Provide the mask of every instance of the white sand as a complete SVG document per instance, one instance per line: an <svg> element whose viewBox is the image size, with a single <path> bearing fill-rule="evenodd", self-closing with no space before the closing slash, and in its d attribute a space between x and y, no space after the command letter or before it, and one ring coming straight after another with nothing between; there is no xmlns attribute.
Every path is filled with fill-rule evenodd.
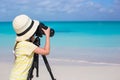
<svg viewBox="0 0 120 80"><path fill-rule="evenodd" d="M77 66L63 65L51 65L52 71L54 75L57 80L120 80L120 66L81 66L75 65ZM7 78L9 78L11 67L12 69L12 65L10 63L6 62L2 63L4 62L0 62L0 80L10 80ZM47 71L45 66L44 65L40 65L40 66L39 70L40 68L39 74L40 72L40 77L38 78L34 77L33 80L51 80L51 77L49 75L48 71Z"/></svg>

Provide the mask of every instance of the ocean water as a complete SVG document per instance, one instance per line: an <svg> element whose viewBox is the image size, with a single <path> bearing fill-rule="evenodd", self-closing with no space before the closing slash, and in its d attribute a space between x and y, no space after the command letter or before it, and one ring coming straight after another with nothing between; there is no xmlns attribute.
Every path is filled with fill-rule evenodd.
<svg viewBox="0 0 120 80"><path fill-rule="evenodd" d="M52 38L51 36L51 52L49 56L48 55L49 60L54 61L59 63L64 62L64 63L81 64L93 64L102 65L100 64L109 65L120 65L120 25L120 21L72 21L60 21L56 22L47 21L43 22L48 26L49 26L55 30L55 34ZM4 61L4 60L8 61L12 60L13 56L12 51L14 44L16 34L15 33L12 27L12 22L0 22L0 54L2 55L0 60ZM41 46L45 45L44 44L45 36L41 37ZM8 58L4 57L7 56Z"/></svg>

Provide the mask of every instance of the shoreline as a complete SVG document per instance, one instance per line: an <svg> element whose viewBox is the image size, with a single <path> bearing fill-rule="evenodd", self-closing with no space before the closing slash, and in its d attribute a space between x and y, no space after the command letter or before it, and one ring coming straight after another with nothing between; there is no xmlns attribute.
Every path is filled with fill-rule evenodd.
<svg viewBox="0 0 120 80"><path fill-rule="evenodd" d="M59 48L63 50L59 50L58 46L57 48L53 47L51 50L50 56L49 54L47 57L48 61L52 62L54 64L58 63L63 64L63 63L68 64L76 64L80 65L78 64L82 65L80 64L84 65L82 64L97 65L120 65L120 59L119 57L120 47L116 48L72 48L66 47L68 48L61 47ZM1 54L0 61L5 62L13 62L14 60L14 56L12 50L12 49L7 48L1 48ZM42 60L42 58L43 57L39 56L39 60ZM6 51L5 49L6 49L8 50Z"/></svg>
<svg viewBox="0 0 120 80"><path fill-rule="evenodd" d="M98 61L92 61L80 59L76 59L66 58L55 58L48 56L47 55L47 59L49 63L49 64L54 65L70 65L83 66L120 66L120 63L114 62ZM4 58L2 57L0 58L0 62L3 63L9 63L9 64L14 62L14 56L12 56L5 59L7 60L4 59L5 57L4 55ZM44 63L42 58L40 55L39 59L39 63L40 65L44 65Z"/></svg>
<svg viewBox="0 0 120 80"><path fill-rule="evenodd" d="M54 65L59 66L59 65L68 66L120 66L120 63L104 62L95 61L91 61L76 59L69 59L65 58L67 59L63 58L57 58L47 57L47 59L50 65ZM12 58L13 57L9 58L5 59L7 60L1 59L0 58L0 63L12 64L11 65L14 63L14 57ZM44 61L40 55L39 59L39 63L40 67L41 65L45 65Z"/></svg>

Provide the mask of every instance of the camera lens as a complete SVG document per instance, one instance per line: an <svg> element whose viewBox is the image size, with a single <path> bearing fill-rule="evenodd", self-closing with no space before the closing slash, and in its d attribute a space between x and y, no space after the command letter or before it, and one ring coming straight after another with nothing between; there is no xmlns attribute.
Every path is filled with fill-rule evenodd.
<svg viewBox="0 0 120 80"><path fill-rule="evenodd" d="M43 32L42 28L46 30L49 28L42 23L40 23L37 30L36 31L36 36L42 37L42 35L45 35L44 30ZM54 29L50 28L50 37L53 37L55 32Z"/></svg>
<svg viewBox="0 0 120 80"><path fill-rule="evenodd" d="M50 31L50 37L54 36L55 31L53 31L55 30L51 28Z"/></svg>

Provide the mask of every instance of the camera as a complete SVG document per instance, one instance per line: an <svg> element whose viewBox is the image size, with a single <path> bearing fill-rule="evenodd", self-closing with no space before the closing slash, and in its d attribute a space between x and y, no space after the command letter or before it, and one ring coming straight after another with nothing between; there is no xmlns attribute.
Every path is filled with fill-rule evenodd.
<svg viewBox="0 0 120 80"><path fill-rule="evenodd" d="M42 28L46 30L48 29L48 27L42 23L41 22L38 26L38 27L35 34L37 35L35 36L42 37L42 35L45 35L44 30L43 32ZM53 37L55 32L54 29L50 28L50 37Z"/></svg>

